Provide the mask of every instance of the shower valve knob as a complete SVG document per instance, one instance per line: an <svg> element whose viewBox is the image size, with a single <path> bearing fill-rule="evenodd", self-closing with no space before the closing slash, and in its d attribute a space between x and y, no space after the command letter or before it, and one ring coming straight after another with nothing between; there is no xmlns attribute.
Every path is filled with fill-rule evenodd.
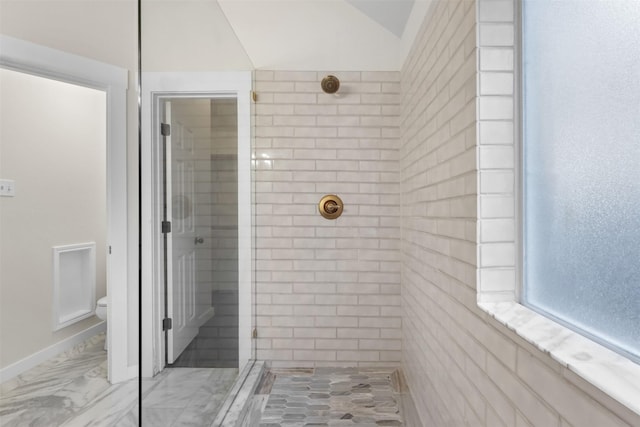
<svg viewBox="0 0 640 427"><path fill-rule="evenodd" d="M338 211L339 207L336 203L336 202L332 200L327 202L326 202L324 206L324 210L330 214L333 214Z"/></svg>
<svg viewBox="0 0 640 427"><path fill-rule="evenodd" d="M196 237L195 240L195 244L203 244L204 240L202 237Z"/></svg>
<svg viewBox="0 0 640 427"><path fill-rule="evenodd" d="M319 201L318 208L320 213L324 218L332 220L338 218L342 214L343 208L343 203L341 199L336 195L326 195Z"/></svg>

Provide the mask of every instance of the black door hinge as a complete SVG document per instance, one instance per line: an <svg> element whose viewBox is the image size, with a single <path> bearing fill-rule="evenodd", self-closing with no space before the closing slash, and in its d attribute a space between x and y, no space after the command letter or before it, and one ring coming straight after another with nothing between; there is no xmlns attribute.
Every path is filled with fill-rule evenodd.
<svg viewBox="0 0 640 427"><path fill-rule="evenodd" d="M170 233L171 231L171 222L169 221L162 221L162 226L161 224L162 232L163 233Z"/></svg>
<svg viewBox="0 0 640 427"><path fill-rule="evenodd" d="M161 135L164 136L170 136L170 125L165 123L161 123Z"/></svg>
<svg viewBox="0 0 640 427"><path fill-rule="evenodd" d="M162 322L162 330L164 331L172 329L172 319L170 318L164 318Z"/></svg>

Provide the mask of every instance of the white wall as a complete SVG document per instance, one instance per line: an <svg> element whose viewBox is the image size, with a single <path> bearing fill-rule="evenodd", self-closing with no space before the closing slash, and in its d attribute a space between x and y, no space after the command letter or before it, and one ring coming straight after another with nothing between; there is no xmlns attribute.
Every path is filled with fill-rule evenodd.
<svg viewBox="0 0 640 427"><path fill-rule="evenodd" d="M0 369L5 367L57 342L69 337L99 322L95 317L81 321L55 332L52 328L53 294L53 260L52 248L56 246L92 242L96 243L96 298L106 295L106 134L106 92L95 90L0 68L0 178L16 180L17 196L0 198L0 261Z"/></svg>
<svg viewBox="0 0 640 427"><path fill-rule="evenodd" d="M127 170L120 172L127 175L128 184L127 203L129 211L128 222L128 250L129 256L128 287L129 291L128 304L128 322L130 326L128 340L128 363L133 366L137 364L138 356L138 230L138 181L138 137L136 81L137 59L137 9L135 0L90 0L81 2L69 0L35 0L31 1L11 0L0 0L0 33L6 35L56 49L90 58L129 70L129 88L127 96Z"/></svg>
<svg viewBox="0 0 640 427"><path fill-rule="evenodd" d="M293 1L262 1L258 0L238 1L221 0L220 5L256 69L275 70L319 70L329 68L344 70L397 70L401 61L400 39L392 33L358 10L344 1L321 1L315 0Z"/></svg>
<svg viewBox="0 0 640 427"><path fill-rule="evenodd" d="M402 71L401 180L402 204L402 249L403 365L410 389L424 425L447 426L475 425L490 426L619 426L640 424L640 417L479 309L477 302L478 272L483 289L502 299L513 295L515 275L514 208L514 105L513 101L514 35L514 9L511 1L480 0L480 28L476 25L477 1L438 1L430 11L410 56ZM626 379L609 376L609 383L623 383Z"/></svg>
<svg viewBox="0 0 640 427"><path fill-rule="evenodd" d="M342 81L338 97L321 92L320 81L328 72L304 71L257 71L255 87L257 91L255 153L256 175L256 260L257 359L272 360L275 366L368 365L396 365L400 360L400 321L398 138L399 84L397 72L333 72ZM324 194L338 194L345 203L341 218L331 221L320 216L317 205Z"/></svg>
<svg viewBox="0 0 640 427"><path fill-rule="evenodd" d="M216 1L189 0L181 1L142 1L142 65L144 71L199 71L252 70L253 66L245 51Z"/></svg>

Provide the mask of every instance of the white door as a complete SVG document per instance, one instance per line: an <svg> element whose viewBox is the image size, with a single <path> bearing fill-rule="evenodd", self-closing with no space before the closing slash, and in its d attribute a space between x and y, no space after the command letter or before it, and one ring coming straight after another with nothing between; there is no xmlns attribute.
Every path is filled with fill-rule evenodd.
<svg viewBox="0 0 640 427"><path fill-rule="evenodd" d="M172 325L167 334L167 363L172 364L196 336L198 332L196 301L196 246L199 242L196 234L195 213L195 155L193 134L172 112L171 101L165 101L165 123L170 125L170 131L166 139L166 196L165 196L167 219L171 224L171 230L167 235L167 273L167 317L171 319Z"/></svg>

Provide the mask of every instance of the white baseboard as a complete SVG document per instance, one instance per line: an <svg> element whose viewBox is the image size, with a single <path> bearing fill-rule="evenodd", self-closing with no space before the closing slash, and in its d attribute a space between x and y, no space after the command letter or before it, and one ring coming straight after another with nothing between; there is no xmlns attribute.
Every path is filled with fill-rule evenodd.
<svg viewBox="0 0 640 427"><path fill-rule="evenodd" d="M3 383L46 361L96 335L106 331L106 322L103 321L81 332L52 345L12 364L4 368L0 369L0 383Z"/></svg>

